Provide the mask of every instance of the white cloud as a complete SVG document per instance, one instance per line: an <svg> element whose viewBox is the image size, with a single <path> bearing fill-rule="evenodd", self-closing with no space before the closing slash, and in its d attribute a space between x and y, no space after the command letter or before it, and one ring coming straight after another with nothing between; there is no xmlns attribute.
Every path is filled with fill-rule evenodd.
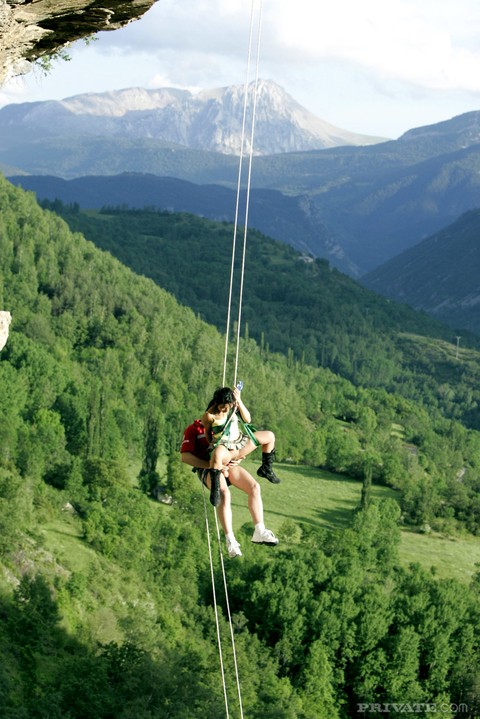
<svg viewBox="0 0 480 719"><path fill-rule="evenodd" d="M315 3L310 0L263 0L263 18L260 59L260 74L277 82L309 109L334 124L353 130L391 136L411 128L480 107L480 2L476 0L348 0ZM72 49L72 63L57 63L51 75L43 80L27 78L24 99L58 98L89 91L99 91L135 85L153 87L172 85L191 89L243 83L245 77L251 4L240 0L161 0L141 19L118 31L101 33L97 42L87 48L80 43ZM0 96L0 103L20 101L20 88L9 85Z"/></svg>
<svg viewBox="0 0 480 719"><path fill-rule="evenodd" d="M24 95L25 91L25 87L22 78L17 77L10 80L6 83L3 89L0 89L0 106L3 106L5 104L20 101Z"/></svg>
<svg viewBox="0 0 480 719"><path fill-rule="evenodd" d="M175 0L160 0L144 17L141 21L133 22L126 27L113 33L101 33L101 44L103 48L114 47L119 48L124 53L140 52L152 54L168 51L191 52L199 52L203 54L232 55L243 52L249 21L249 10L246 4L235 0L184 0L180 3Z"/></svg>
<svg viewBox="0 0 480 719"><path fill-rule="evenodd" d="M261 57L265 63L283 65L287 62L299 66L333 60L357 65L381 78L399 80L426 88L480 90L480 3L476 0L388 0L339 0L329 3L313 3L309 0L264 0ZM222 60L230 65L245 62L250 14L250 4L235 0L162 0L151 9L142 20L114 33L102 33L97 50L104 55L114 48L124 55L134 53L160 58L177 53L185 59L182 64L185 72L195 66L198 75L203 69L208 76L212 65L221 64Z"/></svg>
<svg viewBox="0 0 480 719"><path fill-rule="evenodd" d="M451 89L480 90L480 4L465 0L408 1L404 0L364 0L360 3L349 0L337 0L334 4L310 6L309 0L280 0L277 41L278 49L287 48L289 60L298 63L327 61L331 60L344 61L365 69L378 78L400 81L420 87L434 89Z"/></svg>

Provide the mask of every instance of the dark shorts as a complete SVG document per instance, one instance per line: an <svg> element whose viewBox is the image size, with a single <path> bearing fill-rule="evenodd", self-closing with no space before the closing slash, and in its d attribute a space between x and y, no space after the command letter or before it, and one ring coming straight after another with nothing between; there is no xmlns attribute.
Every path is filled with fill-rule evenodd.
<svg viewBox="0 0 480 719"><path fill-rule="evenodd" d="M209 469L197 468L195 470L200 481L206 486L207 486L206 481L206 474L207 476ZM225 478L227 485L227 486L231 486L231 484L228 478Z"/></svg>

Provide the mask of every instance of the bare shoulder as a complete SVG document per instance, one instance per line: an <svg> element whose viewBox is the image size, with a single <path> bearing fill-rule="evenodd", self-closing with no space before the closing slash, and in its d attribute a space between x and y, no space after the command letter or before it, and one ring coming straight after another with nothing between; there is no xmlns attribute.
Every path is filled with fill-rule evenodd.
<svg viewBox="0 0 480 719"><path fill-rule="evenodd" d="M202 417L201 421L204 426L209 426L212 424L215 419L215 415L212 414L207 410Z"/></svg>

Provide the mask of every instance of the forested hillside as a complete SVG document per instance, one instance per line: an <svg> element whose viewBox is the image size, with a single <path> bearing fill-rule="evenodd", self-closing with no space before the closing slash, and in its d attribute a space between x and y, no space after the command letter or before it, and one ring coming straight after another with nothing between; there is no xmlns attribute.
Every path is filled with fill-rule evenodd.
<svg viewBox="0 0 480 719"><path fill-rule="evenodd" d="M472 349L479 345L479 337L463 332L462 347L467 348L459 361L456 355L455 331L425 314L380 297L328 265L326 261L299 254L290 247L250 230L248 236L242 316L244 333L255 339L260 346L286 355L291 363L324 367L360 386L379 387L411 399L422 398L422 402L433 411L440 410L445 416L462 420L469 427L480 428L480 355ZM83 212L75 205L44 201L43 206L52 208L66 219L72 229L81 231L98 246L109 251L132 269L153 279L221 331L225 329L233 234L233 225L210 222L189 214L105 208L101 213ZM238 309L238 272L234 279L234 318ZM237 243L237 255L242 252L244 234L240 231Z"/></svg>
<svg viewBox="0 0 480 719"><path fill-rule="evenodd" d="M480 210L476 209L464 214L457 221L391 260L371 273L362 278L362 284L383 295L399 301L407 301L412 306L428 312L455 327L480 333L480 319L478 308L480 293L479 281L480 263L478 248L478 240L480 228Z"/></svg>
<svg viewBox="0 0 480 719"><path fill-rule="evenodd" d="M0 357L0 580L1 618L0 715L6 719L138 719L220 717L225 715L216 648L209 572L198 483L178 460L178 444L183 427L203 410L220 378L223 349L222 336L149 279L138 276L69 228L57 215L39 208L34 198L0 178L0 304L13 313L10 338ZM359 388L326 368L308 366L306 357L282 356L246 337L242 342L240 366L246 400L257 426L267 426L277 433L279 459L322 466L357 477L365 487L365 499L349 530L325 532L292 519L276 551L245 545L244 557L228 570L245 716L287 719L345 718L359 713L359 704L382 702L466 703L465 718L479 713L480 613L477 576L470 585L435 578L418 567L398 567L399 521L450 531L479 532L480 434L414 400L387 393L383 387ZM399 503L368 501L368 481L387 483L398 491ZM160 480L176 500L170 508L153 501L147 494ZM236 697L230 672L227 687Z"/></svg>
<svg viewBox="0 0 480 719"><path fill-rule="evenodd" d="M257 157L251 172L252 216L250 224L270 236L309 252L316 257L328 258L332 264L355 277L359 277L455 221L461 214L478 206L480 157L478 138L479 112L473 111L437 124L410 130L397 140L363 147L341 147L303 152L289 152ZM232 216L234 202L225 210L225 187L236 188L239 162L220 153L207 153L176 146L166 146L155 132L149 137L116 138L110 135L80 138L74 130L52 137L37 128L34 120L30 128L34 138L9 147L7 138L0 151L0 166L18 167L16 174L48 175L77 180L61 189L67 194L78 187L77 200L81 203L96 190L103 198L101 205L111 204L112 188L116 185L114 205L120 204L119 195L130 184L126 202L139 208L153 202L157 207L197 212L192 194L203 195L201 214L216 219ZM199 185L220 185L200 189L178 183L173 202L170 188L163 199L160 184L155 176L181 179ZM6 134L19 132L14 119L20 110L13 106L4 110ZM33 182L42 197L51 190L51 181L38 176ZM145 200L138 205L138 173L144 178ZM110 175L121 175L116 181L98 179ZM99 207L95 202L84 207ZM287 198L282 206L281 193Z"/></svg>
<svg viewBox="0 0 480 719"><path fill-rule="evenodd" d="M78 204L81 208L96 209L125 206L140 209L148 207L176 212L187 212L218 221L234 221L236 202L236 190L215 184L201 185L169 176L125 172L117 175L77 177L69 180L45 175L30 175L10 176L8 180L26 190L34 191L39 200L60 201L67 205ZM349 265L339 245L332 240L332 236L317 215L313 202L303 195L295 196L284 194L276 190L252 188L249 193L249 226L272 238L291 245L300 251L331 259L335 266ZM244 211L246 200L246 191L241 191L239 199L240 214ZM351 268L352 275L356 272L356 268Z"/></svg>

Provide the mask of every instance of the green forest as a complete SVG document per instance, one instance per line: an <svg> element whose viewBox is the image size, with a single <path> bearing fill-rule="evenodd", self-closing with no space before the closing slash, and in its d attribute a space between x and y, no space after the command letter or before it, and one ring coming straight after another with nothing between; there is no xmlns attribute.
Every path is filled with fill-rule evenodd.
<svg viewBox="0 0 480 719"><path fill-rule="evenodd" d="M0 305L13 314L9 340L0 357L0 569L1 615L0 715L6 719L177 719L225 717L199 481L180 462L178 449L184 427L203 412L222 372L224 337L204 307L191 307L168 283L133 272L118 260L68 225L56 213L39 207L34 197L0 179ZM361 313L353 285L322 262L297 262L303 281L290 276L291 249L282 268L280 246L256 235L253 249L277 265L277 324L256 295L246 300L246 326L240 346L240 374L245 383L244 395L256 426L275 430L279 465L317 467L357 480L363 496L346 527L327 529L292 519L280 526L280 545L273 551L243 543L244 557L227 564L229 594L245 717L309 719L392 715L413 704L421 717L440 710L442 717L480 717L480 575L473 566L467 582L439 576L417 563L405 565L399 558L401 527L454 537L480 535L480 435L477 422L478 355L474 339L458 358L444 327L369 293L369 313ZM175 275L179 287L210 277L211 303L223 307L224 273L201 265L196 253L218 247L229 228L183 216L164 215L170 229L188 237L191 274ZM312 329L289 313L307 278L327 278L338 288L323 328L326 343L323 360ZM240 716L229 647L224 647L231 717ZM258 289L275 290L262 262L252 255ZM154 501L152 492L160 482L174 498L171 507ZM371 485L392 488L392 498L374 499ZM297 318L305 317L320 299L305 297ZM352 349L367 332L362 366ZM363 315L355 342L346 338ZM335 342L346 371L333 358ZM221 614L222 637L228 635L227 619ZM378 376L390 354L386 378ZM366 369L376 354L378 370ZM110 224L112 213L94 219ZM153 265L142 248L145 265Z"/></svg>
<svg viewBox="0 0 480 719"><path fill-rule="evenodd" d="M261 347L287 356L290 361L329 369L358 386L378 387L410 399L421 399L427 406L476 429L480 429L480 380L478 354L467 352L479 348L480 337L464 330L457 332L427 315L374 294L329 265L327 261L302 255L289 246L249 230L246 251L242 311L242 329L245 336L254 338ZM44 200L41 205L63 216L73 231L79 231L98 246L110 252L137 273L148 276L221 332L225 331L234 226L227 223L214 223L187 213L179 214L146 209L142 211L106 207L100 212L80 210L78 206ZM238 269L234 275L233 318L238 312L240 277ZM241 267L243 248L243 228L239 228L236 244L236 268ZM457 361L455 347L457 334L462 334L462 363Z"/></svg>

